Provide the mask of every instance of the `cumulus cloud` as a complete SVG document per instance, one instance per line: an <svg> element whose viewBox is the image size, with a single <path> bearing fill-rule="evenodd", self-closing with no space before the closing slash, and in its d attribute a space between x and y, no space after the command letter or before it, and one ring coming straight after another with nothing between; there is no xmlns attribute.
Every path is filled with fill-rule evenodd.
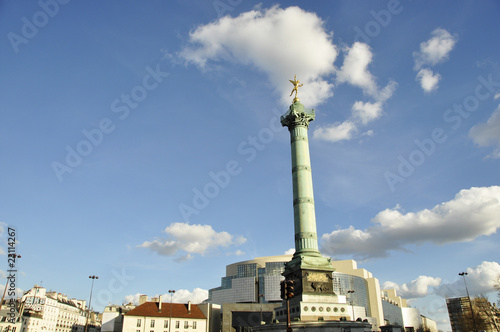
<svg viewBox="0 0 500 332"><path fill-rule="evenodd" d="M356 42L350 47L345 47L344 50L345 55L343 64L340 69L336 72L336 84L347 83L362 89L363 93L373 99L373 101L357 101L353 104L350 118L341 123L337 123L317 128L313 133L313 137L319 139L334 142L352 139L358 131L358 126L364 126L380 117L383 113L383 105L393 94L397 86L396 81L390 81L384 88L380 89L377 84L375 78L368 69L368 65L372 62L373 56L369 46L360 42Z"/></svg>
<svg viewBox="0 0 500 332"><path fill-rule="evenodd" d="M172 297L172 303L186 303L190 300L193 304L197 304L202 302L208 298L208 291L200 288L195 288L191 291L184 289L176 290ZM138 305L141 293L138 293L134 295L128 295L124 297L125 303L132 303ZM162 294L162 302L170 302L171 298L171 294L167 292L168 293ZM151 298L148 298L148 301L151 301ZM159 297L156 295L152 297Z"/></svg>
<svg viewBox="0 0 500 332"><path fill-rule="evenodd" d="M353 106L351 118L340 124L332 124L317 130L315 137L332 142L354 138L358 126L365 125L381 116L383 104L394 92L397 83L392 81L382 90L377 85L376 78L372 75L368 68L374 57L368 45L357 41L350 47L343 47L344 59L339 70L334 64L338 54L337 47L332 41L332 32L325 31L323 21L314 13L307 12L297 7L290 7L283 9L278 6L274 6L268 9L257 8L234 17L227 16L208 24L200 26L190 33L189 43L178 55L187 63L192 63L204 70L209 70L222 62L252 66L265 73L279 95L283 104L288 105L291 101L290 93L291 87L288 80L294 73L304 85L299 94L300 98L307 101L307 106L314 107L333 95L334 85L327 80L333 75L337 84L346 83L361 89L373 101L357 101ZM301 22L300 29L296 29L296 22ZM334 134L335 129L342 131Z"/></svg>
<svg viewBox="0 0 500 332"><path fill-rule="evenodd" d="M366 259L378 257L387 257L392 250L406 251L406 246L414 244L432 243L440 245L450 243L471 241L480 236L487 236L495 233L500 226L500 186L476 187L462 190L451 200L440 204L430 209L426 209L416 212L402 213L397 207L379 212L372 220L373 226L363 230L356 229L352 226L346 229L336 230L321 237L322 251L334 257L344 255L353 256L357 259Z"/></svg>
<svg viewBox="0 0 500 332"><path fill-rule="evenodd" d="M336 79L338 83L342 83L346 82L352 85L359 87L367 94L373 96L377 95L377 87L375 79L368 69L368 66L371 62L373 56L369 46L366 43L356 42L350 48L346 47L344 51L346 53L343 64L339 71L338 70Z"/></svg>
<svg viewBox="0 0 500 332"><path fill-rule="evenodd" d="M436 28L431 34L432 37L428 40L420 44L420 51L413 53L415 64L414 69L417 70L421 69L423 65L430 66L434 66L447 60L457 41L457 37L452 35L447 30L440 28Z"/></svg>
<svg viewBox="0 0 500 332"><path fill-rule="evenodd" d="M209 225L193 225L186 223L173 223L165 228L164 232L170 236L167 238L159 238L152 241L144 241L139 247L147 248L161 255L170 256L181 254L177 259L179 261L191 259L193 254L198 254L203 255L213 249L220 247L227 247L231 245L241 245L247 241L243 236L235 236L225 232L217 232Z"/></svg>
<svg viewBox="0 0 500 332"><path fill-rule="evenodd" d="M336 123L329 125L325 126L321 126L315 129L313 133L313 138L320 139L332 142L334 142L351 139L357 130L356 126L353 122L349 121L345 121L341 123Z"/></svg>
<svg viewBox="0 0 500 332"><path fill-rule="evenodd" d="M295 252L295 248L291 248L287 250L284 252L284 255L293 255Z"/></svg>
<svg viewBox="0 0 500 332"><path fill-rule="evenodd" d="M438 87L438 83L441 77L441 75L437 73L435 75L432 70L425 68L418 71L416 79L421 82L420 83L422 88L425 92L430 92L437 89Z"/></svg>
<svg viewBox="0 0 500 332"><path fill-rule="evenodd" d="M192 63L206 70L209 66L209 62L227 61L252 66L265 73L281 97L283 104L290 104L290 96L291 86L288 80L291 74L296 74L304 85L300 92L300 97L307 101L308 106L317 105L333 95L333 84L328 83L324 78L334 72L334 62L337 56L337 47L331 42L332 35L325 31L323 21L314 13L307 12L298 7L289 7L284 9L274 6L266 10L256 9L243 13L236 17L227 16L208 24L200 26L190 33L189 41L190 45L184 48L179 55L188 63ZM297 29L297 22L300 22L300 29Z"/></svg>
<svg viewBox="0 0 500 332"><path fill-rule="evenodd" d="M414 66L414 70L418 72L416 78L417 81L419 81L422 88L425 92L430 92L436 90L438 87L438 83L441 78L440 73L435 73L428 68L422 68L425 66L429 67L434 66L445 61L449 58L449 54L453 49L457 41L457 37L452 35L447 30L440 28L436 28L431 34L432 37L428 40L420 44L420 51L413 53L415 63Z"/></svg>
<svg viewBox="0 0 500 332"><path fill-rule="evenodd" d="M495 158L500 158L500 104L489 118L486 123L481 123L476 125L471 128L469 132L469 136L473 141L477 145L481 147L488 146L494 146L495 150L488 157Z"/></svg>
<svg viewBox="0 0 500 332"><path fill-rule="evenodd" d="M384 289L395 289L398 295L406 299L410 299L423 297L427 296L429 291L429 287L438 287L441 283L441 279L428 276L420 276L416 279L411 281L411 282L400 285L390 281L385 282L382 287Z"/></svg>
<svg viewBox="0 0 500 332"><path fill-rule="evenodd" d="M494 286L497 281L500 274L500 264L497 262L492 262L484 261L476 267L470 268L470 267L463 271L467 273L466 277L467 286L471 295L485 294L495 290ZM451 297L458 297L466 295L465 284L463 278L457 275L457 279L453 282L443 284L436 288L435 293L446 298Z"/></svg>

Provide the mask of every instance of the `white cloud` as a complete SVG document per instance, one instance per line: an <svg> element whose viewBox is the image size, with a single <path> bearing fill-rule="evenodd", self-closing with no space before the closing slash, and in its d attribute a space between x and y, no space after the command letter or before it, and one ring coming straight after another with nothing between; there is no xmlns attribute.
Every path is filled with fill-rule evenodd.
<svg viewBox="0 0 500 332"><path fill-rule="evenodd" d="M411 299L415 298L424 297L428 295L429 287L438 287L441 283L441 279L427 276L420 276L416 279L411 281L411 282L400 285L390 281L385 282L382 287L384 289L395 289L398 295L406 299Z"/></svg>
<svg viewBox="0 0 500 332"><path fill-rule="evenodd" d="M314 107L333 95L334 85L327 81L327 77L335 74L337 84L347 83L362 89L364 94L373 98L373 102L357 101L353 107L353 116L341 124L334 124L317 130L315 137L333 142L353 138L358 125L365 125L381 116L383 103L392 95L397 84L392 81L383 89L378 88L375 77L370 73L368 66L372 61L373 55L368 44L357 42L350 47L344 48L344 60L340 69L336 70L334 63L338 54L337 48L332 41L332 33L325 31L323 21L314 13L307 12L297 7L290 7L283 9L278 6L274 6L268 9L257 8L234 17L227 16L208 24L200 26L190 33L188 45L178 54L185 62L194 64L204 70L209 70L221 62L240 64L252 66L265 73L286 106L291 102L290 94L292 87L288 81L291 75L296 75L304 85L300 90L299 97L307 102L307 107ZM297 22L300 22L300 29L297 29Z"/></svg>
<svg viewBox="0 0 500 332"><path fill-rule="evenodd" d="M269 79L280 95L283 103L288 105L291 101L290 92L292 87L288 81L295 73L304 85L298 94L311 107L320 103L333 95L333 85L323 79L334 72L334 62L337 56L337 49L331 40L332 35L325 31L323 21L314 13L307 12L297 7L289 7L285 9L275 6L266 10L256 9L243 13L234 18L227 16L206 25L200 26L190 33L190 45L182 50L179 55L188 63L193 63L202 68L206 69L210 62L227 61L254 66L268 75ZM296 25L300 21L300 28Z"/></svg>
<svg viewBox="0 0 500 332"><path fill-rule="evenodd" d="M284 255L293 255L295 252L295 248L291 248L287 250L284 252Z"/></svg>
<svg viewBox="0 0 500 332"><path fill-rule="evenodd" d="M426 68L422 68L417 74L417 75L416 79L419 80L422 88L425 92L430 92L437 89L438 87L438 83L441 78L441 75L437 73L435 75L432 70Z"/></svg>
<svg viewBox="0 0 500 332"><path fill-rule="evenodd" d="M356 101L352 108L353 116L359 119L364 126L369 122L370 122L379 117L382 111L382 104L379 102L372 103L368 102Z"/></svg>
<svg viewBox="0 0 500 332"><path fill-rule="evenodd" d="M210 250L219 247L227 247L231 245L240 245L247 241L243 236L236 237L226 232L217 232L209 225L193 225L186 223L173 223L165 228L164 232L171 236L167 239L156 239L152 241L146 241L138 246L147 248L161 255L173 256L181 252L186 252L176 259L180 261L191 259L193 254L198 254L203 255Z"/></svg>
<svg viewBox="0 0 500 332"><path fill-rule="evenodd" d="M489 118L486 123L481 123L476 125L471 128L469 132L469 136L474 142L476 144L481 147L493 145L495 149L488 157L495 158L500 158L500 104Z"/></svg>
<svg viewBox="0 0 500 332"><path fill-rule="evenodd" d="M414 70L418 72L415 80L420 81L422 89L426 92L430 92L436 90L438 87L438 83L442 76L438 73L435 73L428 68L421 68L424 66L434 66L447 60L457 41L457 37L451 35L446 29L438 28L431 33L432 37L428 40L420 44L420 51L412 53L415 61Z"/></svg>
<svg viewBox="0 0 500 332"><path fill-rule="evenodd" d="M452 36L449 32L441 28L436 28L431 34L432 37L428 40L420 44L420 51L413 53L415 61L415 65L414 69L417 70L421 69L423 65L433 66L439 63L446 61L448 58L457 41L456 36Z"/></svg>
<svg viewBox="0 0 500 332"><path fill-rule="evenodd" d="M162 302L168 302L172 301L174 303L186 303L190 300L193 304L197 304L202 302L208 298L208 291L200 288L195 288L191 291L184 289L178 290L172 295L169 293L162 294ZM138 293L134 295L128 295L124 297L125 303L132 303L138 305L141 293ZM148 296L148 301L151 301L151 297ZM158 294L151 296L154 297L158 297Z"/></svg>
<svg viewBox="0 0 500 332"><path fill-rule="evenodd" d="M337 123L330 125L316 128L313 133L313 138L334 142L351 139L357 130L355 124L349 121L345 121L342 123Z"/></svg>
<svg viewBox="0 0 500 332"><path fill-rule="evenodd" d="M492 186L467 189L461 190L454 199L437 205L431 209L427 209L417 212L402 213L397 207L379 212L372 220L374 225L364 230L358 230L351 226L349 228L334 231L321 237L322 251L331 256L352 255L356 258L363 259L388 256L390 251L398 250L406 252L406 246L414 244L420 244L428 242L441 245L449 243L471 241L482 235L487 236L495 233L500 226L500 186Z"/></svg>
<svg viewBox="0 0 500 332"><path fill-rule="evenodd" d="M344 52L346 53L343 64L339 71L337 71L337 83L342 83L346 82L350 84L361 88L363 92L374 97L377 93L377 87L374 76L369 72L368 67L372 60L372 54L370 48L366 43L356 42L349 48L345 48Z"/></svg>
<svg viewBox="0 0 500 332"><path fill-rule="evenodd" d="M375 102L363 101L356 101L352 107L352 114L350 118L342 123L337 123L318 128L314 132L313 137L315 138L333 142L352 139L358 131L358 126L362 125L364 126L380 117L383 113L382 107L386 100L390 98L394 92L397 86L397 82L391 81L382 89L379 89L375 78L368 69L368 65L372 62L373 56L369 46L360 42L356 42L349 48L347 46L344 50L345 55L343 64L337 72L336 82L339 84L346 83L361 88L364 94L373 98Z"/></svg>
<svg viewBox="0 0 500 332"><path fill-rule="evenodd" d="M497 262L493 262L483 261L481 264L473 268L468 268L464 271L457 271L457 280L451 283L443 284L436 289L436 294L445 297L455 297L464 296L466 293L463 277L458 277L458 272L466 272L467 274L465 277L469 291L472 297L474 295L485 294L494 291L494 286L497 281L500 274L500 264Z"/></svg>

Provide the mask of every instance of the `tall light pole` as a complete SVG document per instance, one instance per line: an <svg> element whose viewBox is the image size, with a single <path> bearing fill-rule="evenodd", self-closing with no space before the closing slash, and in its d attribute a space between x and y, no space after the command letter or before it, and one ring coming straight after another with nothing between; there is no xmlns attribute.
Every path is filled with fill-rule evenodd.
<svg viewBox="0 0 500 332"><path fill-rule="evenodd" d="M355 315L354 310L353 299L351 296L352 315L352 320L355 321ZM347 293L348 294L352 294L356 291L352 290L348 290Z"/></svg>
<svg viewBox="0 0 500 332"><path fill-rule="evenodd" d="M173 295L175 292L175 290L169 290L168 292L170 293L171 297L170 308L169 325L169 332L171 331L171 326L172 310Z"/></svg>
<svg viewBox="0 0 500 332"><path fill-rule="evenodd" d="M94 280L100 278L97 276L93 275L88 277L93 280L92 281L90 296L88 309L85 327L85 332L87 332L88 328L88 322L90 314L90 310L91 306L92 295Z"/></svg>
<svg viewBox="0 0 500 332"><path fill-rule="evenodd" d="M458 274L463 277L464 282L468 299L469 301L471 312L474 327L474 331L478 332L477 331L477 330L475 318L472 302L469 294L467 285L465 276L469 274L466 272L462 272Z"/></svg>

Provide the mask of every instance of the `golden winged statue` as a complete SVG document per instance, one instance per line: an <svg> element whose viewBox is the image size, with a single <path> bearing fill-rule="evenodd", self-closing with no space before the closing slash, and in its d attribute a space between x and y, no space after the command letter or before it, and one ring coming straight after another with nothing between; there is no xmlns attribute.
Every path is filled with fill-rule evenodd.
<svg viewBox="0 0 500 332"><path fill-rule="evenodd" d="M295 99L294 97L293 102L300 101L298 97L297 98L298 88L303 86L303 84L300 84L300 80L297 80L295 74L294 80L289 80L294 86L294 87L291 92L290 96L292 96L292 95L295 90Z"/></svg>

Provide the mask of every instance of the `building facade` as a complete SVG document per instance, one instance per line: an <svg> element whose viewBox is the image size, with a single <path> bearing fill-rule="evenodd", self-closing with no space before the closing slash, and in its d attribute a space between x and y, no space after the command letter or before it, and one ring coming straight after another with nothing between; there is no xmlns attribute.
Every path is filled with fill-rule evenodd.
<svg viewBox="0 0 500 332"><path fill-rule="evenodd" d="M280 256L259 257L251 260L239 262L226 266L226 276L221 278L221 286L209 290L209 297L206 302L222 305L223 313L223 332L232 332L259 325L263 322L269 323L276 319L284 319L275 315L272 310L281 306L280 282L285 279L282 275L285 263L292 259L292 255L282 255ZM400 325L408 331L417 330L420 326L427 327L433 332L437 332L436 323L429 318L422 319L419 310L408 306L406 300L397 295L395 289L381 290L379 282L369 271L357 267L357 263L353 260L340 260L331 262L333 269L333 292L337 295L339 304L336 309L339 316L345 317L349 320L367 319L376 331L381 326L388 324ZM335 312L335 306L331 307L315 308L324 312Z"/></svg>
<svg viewBox="0 0 500 332"><path fill-rule="evenodd" d="M221 278L221 286L209 290L209 298L205 302L218 304L229 303L277 303L281 302L280 291L280 282L285 278L281 275L284 270L284 264L291 259L292 255L282 255L256 258L252 260L240 262L226 266L226 276Z"/></svg>
<svg viewBox="0 0 500 332"><path fill-rule="evenodd" d="M220 306L208 304L191 304L189 301L187 304L173 303L163 303L161 297L152 301L143 303L123 315L122 332L213 332L220 331Z"/></svg>
<svg viewBox="0 0 500 332"><path fill-rule="evenodd" d="M55 292L47 292L45 288L36 285L21 297L21 315L23 319L21 332L84 332L88 313L85 300L70 299L65 295ZM87 332L94 332L100 330L100 324L95 313L91 313Z"/></svg>
<svg viewBox="0 0 500 332"><path fill-rule="evenodd" d="M2 304L0 312L0 332L20 332L22 329L22 321L21 317L19 313L20 307L20 303L19 299L6 299Z"/></svg>
<svg viewBox="0 0 500 332"><path fill-rule="evenodd" d="M446 301L451 325L453 332L465 332L474 329L483 331L500 331L500 310L496 306L491 304L486 298L476 298L472 299L472 307L468 297L460 297L458 298L448 298ZM473 312L471 312L471 306Z"/></svg>
<svg viewBox="0 0 500 332"><path fill-rule="evenodd" d="M128 312L136 307L136 306L131 303L124 305L110 305L105 307L102 316L102 321L101 332L121 332L123 327L124 315Z"/></svg>

